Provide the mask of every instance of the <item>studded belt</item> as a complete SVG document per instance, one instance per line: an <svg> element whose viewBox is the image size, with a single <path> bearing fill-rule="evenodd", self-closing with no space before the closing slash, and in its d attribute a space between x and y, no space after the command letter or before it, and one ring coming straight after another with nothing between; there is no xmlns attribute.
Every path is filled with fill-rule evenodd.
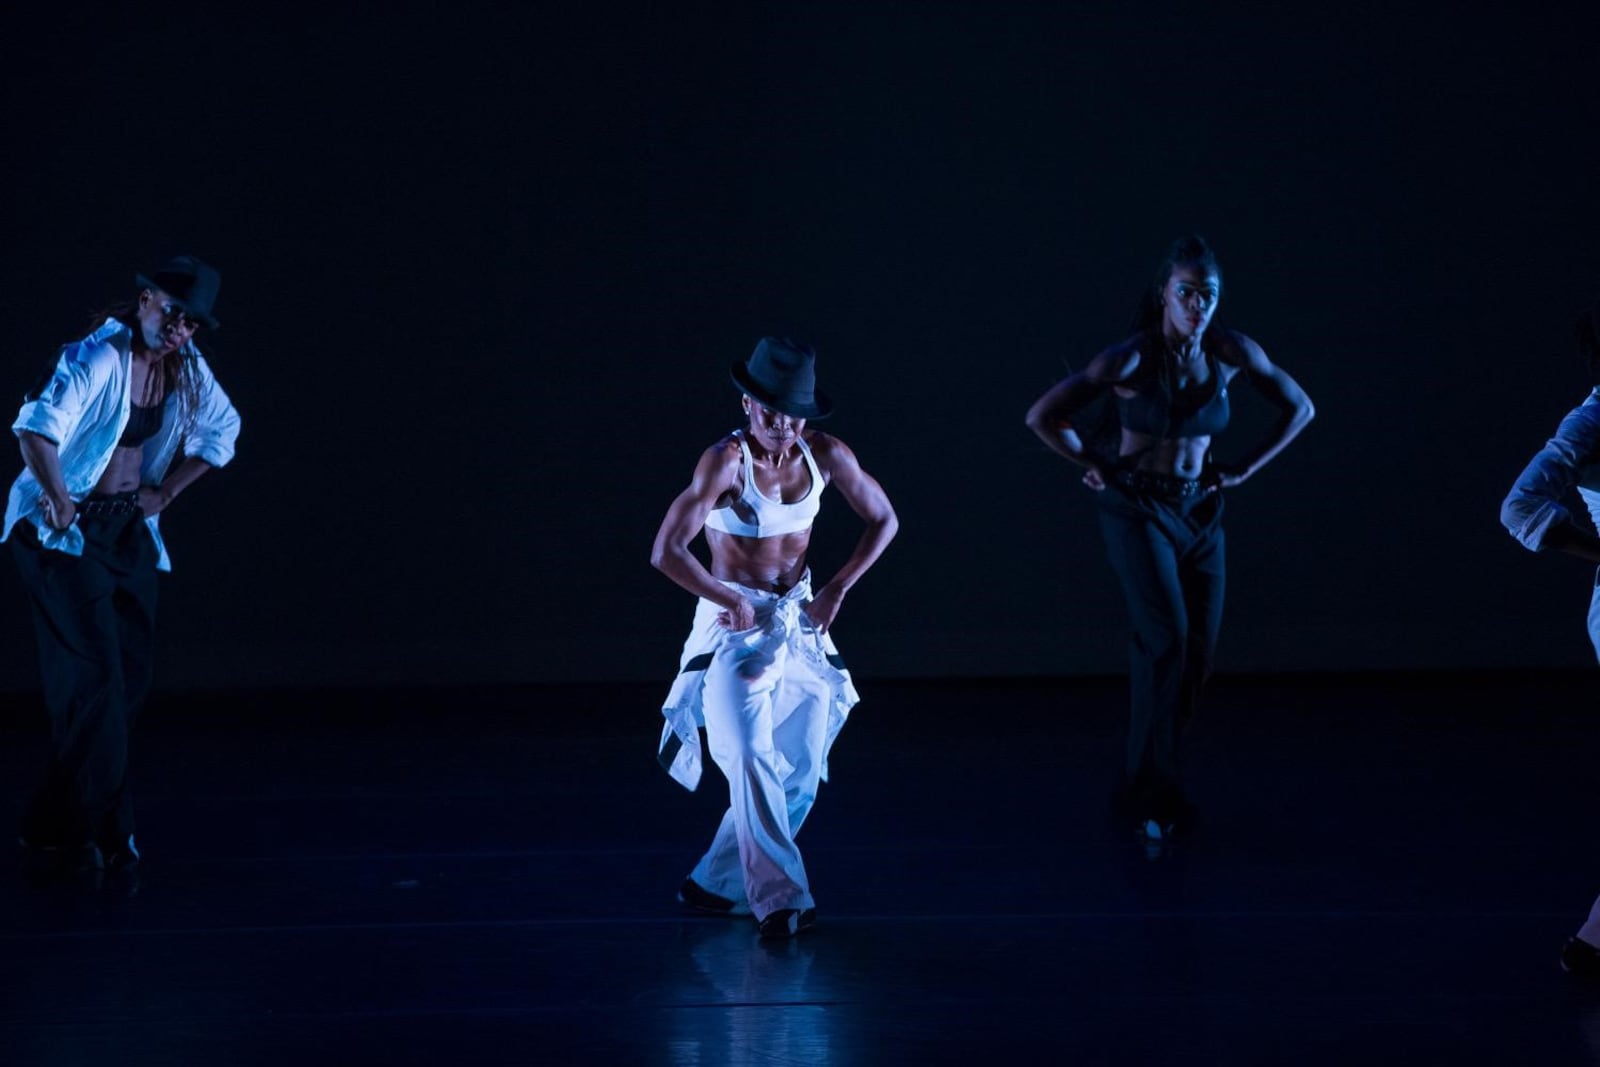
<svg viewBox="0 0 1600 1067"><path fill-rule="evenodd" d="M1202 494L1204 487L1201 480L1196 478L1186 478L1149 471L1137 470L1124 470L1116 472L1114 479L1117 484L1133 492L1145 495L1172 498L1187 498Z"/></svg>
<svg viewBox="0 0 1600 1067"><path fill-rule="evenodd" d="M76 511L79 516L90 518L116 518L143 514L137 498L137 490L112 494L93 493L76 503Z"/></svg>

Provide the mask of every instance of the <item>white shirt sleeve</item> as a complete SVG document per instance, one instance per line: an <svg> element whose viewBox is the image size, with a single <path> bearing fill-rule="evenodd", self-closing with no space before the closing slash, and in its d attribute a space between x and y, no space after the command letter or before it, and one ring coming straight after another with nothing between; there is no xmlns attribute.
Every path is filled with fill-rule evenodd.
<svg viewBox="0 0 1600 1067"><path fill-rule="evenodd" d="M1550 530L1571 518L1567 502L1584 468L1600 459L1600 391L1563 419L1555 435L1519 475L1501 507L1501 522L1516 539L1531 551L1542 551Z"/></svg>

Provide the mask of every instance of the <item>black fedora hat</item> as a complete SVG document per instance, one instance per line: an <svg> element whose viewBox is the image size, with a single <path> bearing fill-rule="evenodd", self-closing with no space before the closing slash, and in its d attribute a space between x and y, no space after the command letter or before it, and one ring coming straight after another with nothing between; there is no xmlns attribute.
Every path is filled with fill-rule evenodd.
<svg viewBox="0 0 1600 1067"><path fill-rule="evenodd" d="M730 371L734 383L744 392L768 407L795 418L820 419L830 414L833 406L829 397L815 385L815 353L810 347L787 338L766 337L760 340L748 360L734 363Z"/></svg>
<svg viewBox="0 0 1600 1067"><path fill-rule="evenodd" d="M189 316L213 330L220 325L212 313L217 294L220 287L220 272L192 255L181 255L170 259L151 275L136 274L136 283L143 288L158 289L164 292Z"/></svg>

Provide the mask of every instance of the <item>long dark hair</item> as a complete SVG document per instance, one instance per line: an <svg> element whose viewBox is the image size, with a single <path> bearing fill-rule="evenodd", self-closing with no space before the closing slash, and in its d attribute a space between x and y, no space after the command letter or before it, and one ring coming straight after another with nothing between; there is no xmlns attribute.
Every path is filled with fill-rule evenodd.
<svg viewBox="0 0 1600 1067"><path fill-rule="evenodd" d="M197 356L191 344L187 343L161 359L160 370L163 398L176 395L179 401L178 416L180 425L186 433L199 411L201 382ZM133 331L135 338L139 337L139 326L137 318L139 307L137 297L111 304L92 315L87 328L91 331L98 328L109 318L115 319Z"/></svg>
<svg viewBox="0 0 1600 1067"><path fill-rule="evenodd" d="M1132 330L1139 337L1143 357L1139 374L1141 380L1152 381L1171 398L1177 388L1163 333L1165 288L1174 270L1183 267L1195 267L1216 278L1219 297L1222 285L1222 276L1214 251L1205 239L1197 234L1188 234L1173 241L1158 266L1133 315ZM1108 396L1104 410L1093 422L1085 438L1085 448L1103 462L1118 462L1121 443L1121 426L1114 403Z"/></svg>
<svg viewBox="0 0 1600 1067"><path fill-rule="evenodd" d="M1198 234L1187 234L1172 242L1138 304L1131 325L1132 332L1141 337L1141 350L1148 358L1142 361L1148 374L1170 395L1175 388L1162 331L1165 288L1174 270L1180 267L1197 267L1216 278L1220 296L1222 276L1214 251L1206 240ZM1108 393L1093 403L1080 421L1084 424L1079 431L1086 452L1103 465L1116 467L1125 461L1120 455L1121 423L1114 396Z"/></svg>
<svg viewBox="0 0 1600 1067"><path fill-rule="evenodd" d="M1132 328L1134 333L1159 335L1163 320L1164 290L1174 270L1180 267L1195 267L1216 277L1219 297L1222 289L1222 274L1213 250L1203 237L1197 234L1188 234L1173 241L1138 306L1133 319Z"/></svg>

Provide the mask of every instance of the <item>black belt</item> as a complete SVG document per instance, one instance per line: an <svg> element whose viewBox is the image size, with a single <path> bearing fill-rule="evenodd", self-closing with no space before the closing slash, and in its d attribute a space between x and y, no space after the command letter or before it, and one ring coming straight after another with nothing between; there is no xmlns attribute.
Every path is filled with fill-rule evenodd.
<svg viewBox="0 0 1600 1067"><path fill-rule="evenodd" d="M135 491L112 494L93 493L76 504L77 515L88 518L115 518L143 514Z"/></svg>
<svg viewBox="0 0 1600 1067"><path fill-rule="evenodd" d="M1136 493L1173 498L1185 498L1199 495L1205 490L1202 481L1196 478L1186 478L1143 470L1120 470L1113 476L1117 484Z"/></svg>

